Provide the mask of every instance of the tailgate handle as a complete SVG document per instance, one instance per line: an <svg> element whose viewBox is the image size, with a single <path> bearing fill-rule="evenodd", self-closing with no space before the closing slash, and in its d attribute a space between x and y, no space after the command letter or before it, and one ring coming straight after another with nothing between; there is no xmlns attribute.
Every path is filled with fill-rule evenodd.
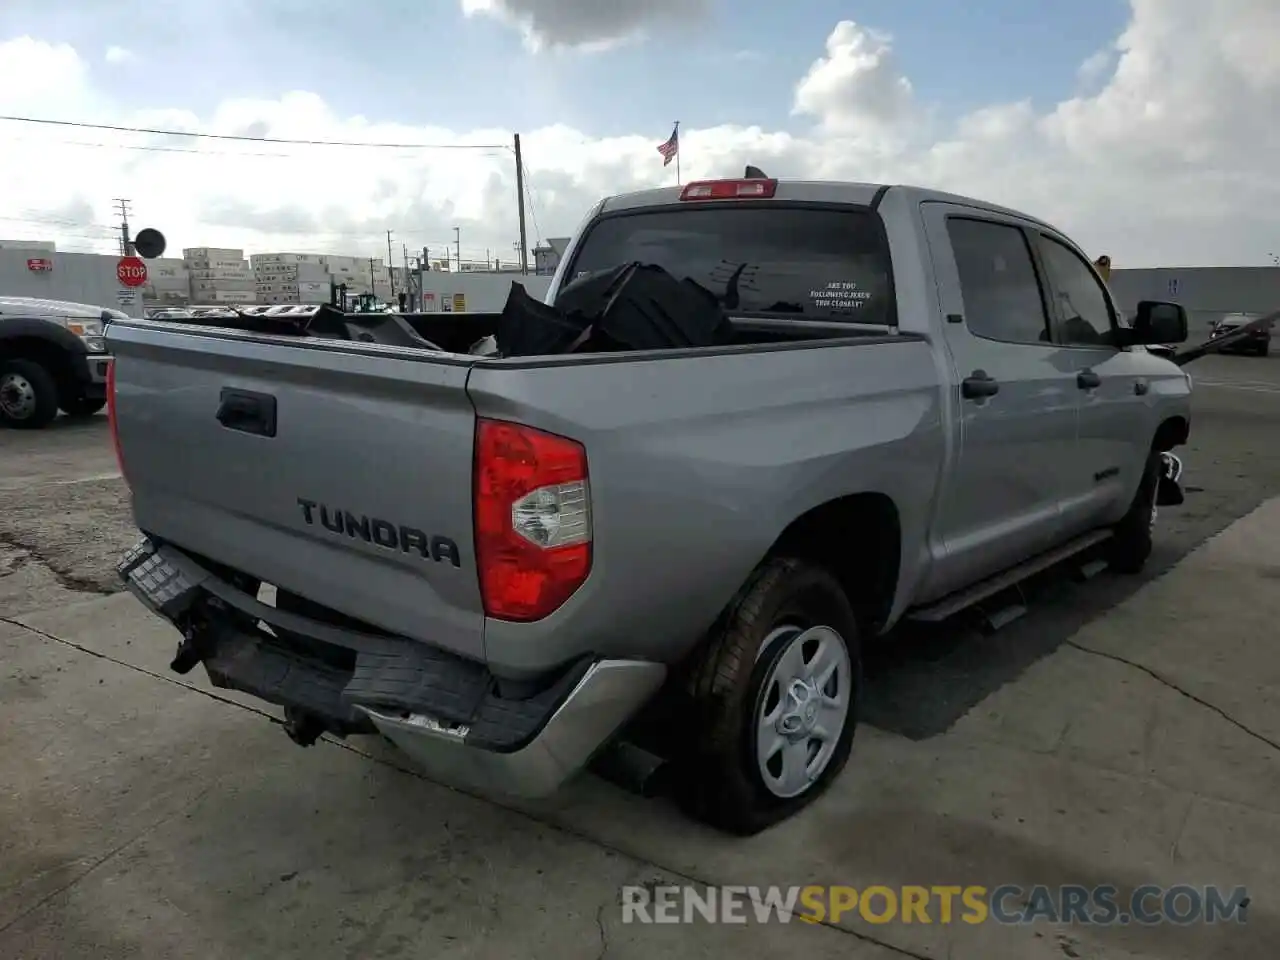
<svg viewBox="0 0 1280 960"><path fill-rule="evenodd" d="M223 387L216 419L226 428L258 436L275 437L277 428L276 399L272 395Z"/></svg>

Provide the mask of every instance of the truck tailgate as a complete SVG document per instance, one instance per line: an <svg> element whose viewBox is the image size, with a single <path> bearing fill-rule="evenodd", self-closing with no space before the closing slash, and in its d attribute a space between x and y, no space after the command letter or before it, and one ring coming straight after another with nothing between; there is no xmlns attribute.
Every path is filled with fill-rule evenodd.
<svg viewBox="0 0 1280 960"><path fill-rule="evenodd" d="M474 659L483 659L483 613L475 566L472 532L472 459L475 414L466 393L467 359L360 344L264 336L153 323L112 323L108 338L116 359L115 407L121 455L137 524L145 533L391 632L419 639Z"/></svg>

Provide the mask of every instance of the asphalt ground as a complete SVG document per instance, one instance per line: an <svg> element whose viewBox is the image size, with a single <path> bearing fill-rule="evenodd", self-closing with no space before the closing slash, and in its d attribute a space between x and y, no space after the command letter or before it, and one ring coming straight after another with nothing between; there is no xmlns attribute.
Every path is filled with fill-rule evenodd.
<svg viewBox="0 0 1280 960"><path fill-rule="evenodd" d="M1280 493L1280 358L1206 357L1189 367L1197 382L1183 506L1162 511L1155 558L1142 577L1037 584L1027 617L989 636L959 623L901 634L872 653L866 721L848 771L827 797L797 819L747 842L719 836L685 820L664 801L643 801L587 777L547 804L520 805L476 799L427 781L376 742L297 749L247 699L219 699L195 673L183 684L165 670L176 637L114 583L114 560L135 540L103 418L32 434L0 430L0 734L0 956L18 958L540 957L769 956L796 950L815 958L1261 958L1280 940L1280 870L1271 853L1280 845L1280 671L1272 647L1280 606L1280 501L1257 507ZM630 926L620 923L620 884L703 883L1115 883L1247 883L1255 905L1248 928L1080 929L1069 925L1005 928L870 923L856 916L818 926Z"/></svg>

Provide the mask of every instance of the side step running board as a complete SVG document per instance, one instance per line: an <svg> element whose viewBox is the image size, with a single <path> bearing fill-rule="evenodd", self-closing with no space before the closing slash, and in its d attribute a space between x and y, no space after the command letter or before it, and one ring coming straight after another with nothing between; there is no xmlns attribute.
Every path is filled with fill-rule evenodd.
<svg viewBox="0 0 1280 960"><path fill-rule="evenodd" d="M924 622L939 622L1030 577L1110 539L1113 533L1109 530L1099 530L1085 535L1028 560L992 577L949 595L933 603L908 612L907 619Z"/></svg>

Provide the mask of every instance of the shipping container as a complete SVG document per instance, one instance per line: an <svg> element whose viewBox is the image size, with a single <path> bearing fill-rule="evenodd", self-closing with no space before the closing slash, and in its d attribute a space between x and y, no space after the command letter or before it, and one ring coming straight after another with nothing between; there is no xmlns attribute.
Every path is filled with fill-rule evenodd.
<svg viewBox="0 0 1280 960"><path fill-rule="evenodd" d="M195 259L202 260L218 259L240 261L244 259L244 249L232 248L197 247L195 248L183 248L183 260L191 260Z"/></svg>
<svg viewBox="0 0 1280 960"><path fill-rule="evenodd" d="M213 258L211 259L192 259L184 261L186 266L189 270L206 270L210 269L241 270L247 273L251 271L247 261L224 258Z"/></svg>
<svg viewBox="0 0 1280 960"><path fill-rule="evenodd" d="M248 281L254 278L247 268L242 269L236 268L216 268L214 269L194 269L189 271L190 279L197 280L219 281L223 280Z"/></svg>
<svg viewBox="0 0 1280 960"><path fill-rule="evenodd" d="M255 284L249 280L193 280L190 285L194 296L203 291L209 291L222 290L255 292Z"/></svg>
<svg viewBox="0 0 1280 960"><path fill-rule="evenodd" d="M218 303L255 303L257 298L253 291L218 290L205 292L193 297L192 299Z"/></svg>
<svg viewBox="0 0 1280 960"><path fill-rule="evenodd" d="M272 253L256 254L250 257L251 262L254 266L270 264L296 265L301 264L307 264L324 265L324 255L281 252Z"/></svg>

